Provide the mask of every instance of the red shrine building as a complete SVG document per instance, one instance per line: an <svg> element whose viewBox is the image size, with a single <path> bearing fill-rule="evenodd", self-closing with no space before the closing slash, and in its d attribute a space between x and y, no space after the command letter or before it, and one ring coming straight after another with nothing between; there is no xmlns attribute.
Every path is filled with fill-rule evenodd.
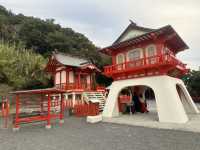
<svg viewBox="0 0 200 150"><path fill-rule="evenodd" d="M103 111L105 100L104 93L105 89L96 85L95 80L95 74L101 72L97 67L87 60L72 56L56 52L54 52L50 58L46 66L45 70L53 76L54 83L54 87L45 89L41 89L20 91L10 92L16 95L15 101L16 107L16 113L14 119L14 130L18 130L21 124L33 122L38 121L47 121L46 128L51 128L51 120L55 119L59 119L62 124L64 120L64 111L69 110L77 116L87 116L87 121L92 123L95 117L95 120L101 119L99 113Z"/></svg>
<svg viewBox="0 0 200 150"><path fill-rule="evenodd" d="M65 90L68 92L71 91L80 91L78 92L85 91L89 91L96 90L94 86L93 87L94 83L95 79L94 79L96 71L97 72L101 72L96 66L86 60L80 58L74 57L67 55L59 53L54 53L50 58L45 70L54 76L54 86L57 88Z"/></svg>
<svg viewBox="0 0 200 150"><path fill-rule="evenodd" d="M50 58L47 65L45 70L53 76L54 80L54 86L56 89L60 89L66 91L65 96L67 101L68 100L73 100L73 104L75 104L77 100L81 100L83 103L85 99L89 99L96 98L101 101L100 102L100 111L102 111L104 106L105 101L104 94L105 88L97 85L95 81L95 76L97 73L101 73L101 71L93 64L87 60L81 58L75 57L61 53L54 52L52 56Z"/></svg>
<svg viewBox="0 0 200 150"><path fill-rule="evenodd" d="M112 57L112 65L104 67L104 74L109 77L112 77L114 81L110 87L110 90L103 113L103 117L113 118L112 117L120 116L118 97L123 88L129 87L132 91L130 95L135 92L144 96L145 90L150 87L154 93L157 107L158 117L160 122L170 122L183 123L188 121L187 113L197 113L199 112L192 100L183 82L179 78L189 72L184 63L177 59L176 55L189 47L186 44L174 29L169 25L157 29L153 29L139 26L132 21L125 30L112 45L104 48L99 51Z"/></svg>

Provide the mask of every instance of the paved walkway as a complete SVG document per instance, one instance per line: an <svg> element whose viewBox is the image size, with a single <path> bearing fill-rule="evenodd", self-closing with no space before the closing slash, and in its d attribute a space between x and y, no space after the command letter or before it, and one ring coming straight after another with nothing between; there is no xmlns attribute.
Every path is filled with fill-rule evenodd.
<svg viewBox="0 0 200 150"><path fill-rule="evenodd" d="M200 114L196 115L189 115L189 120L188 122L184 124L166 123L162 123L158 122L158 114L157 116L155 101L150 101L148 102L149 110L150 111L148 114L144 113L145 114L139 113L138 113L131 115L120 115L120 117L112 118L104 118L104 122L114 123L121 124L131 125L138 126L154 128L167 129L171 129L185 131L200 132ZM197 104L198 106L199 108L199 104Z"/></svg>
<svg viewBox="0 0 200 150"><path fill-rule="evenodd" d="M22 126L19 132L14 132L10 129L6 130L0 130L0 150L199 150L200 144L200 134L196 133L179 131L167 130L156 129L133 126L121 125L106 123L91 124L87 124L84 118L67 117L62 127L54 124L52 129L48 130L44 128L44 124L38 124L35 126L28 124L26 126Z"/></svg>
<svg viewBox="0 0 200 150"><path fill-rule="evenodd" d="M158 122L157 112L151 112L147 114L142 114L138 113L133 115L121 115L120 117L112 118L104 118L103 121L106 122L112 123L123 124L129 125L146 127L164 129L170 129L186 131L199 132L200 134L200 115L191 115L189 116L190 120L186 123L185 124L167 123L162 123Z"/></svg>

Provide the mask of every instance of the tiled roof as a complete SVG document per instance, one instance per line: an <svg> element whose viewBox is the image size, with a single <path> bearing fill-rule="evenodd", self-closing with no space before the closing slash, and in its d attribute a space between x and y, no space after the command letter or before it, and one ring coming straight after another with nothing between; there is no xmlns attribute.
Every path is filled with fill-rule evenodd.
<svg viewBox="0 0 200 150"><path fill-rule="evenodd" d="M56 50L54 53L53 51L53 55L50 58L45 68L46 71L49 72L54 72L58 66L63 65L63 66L76 67L82 69L97 70L95 71L100 72L100 70L91 62L85 59L76 57L74 56L69 55L57 52Z"/></svg>
<svg viewBox="0 0 200 150"><path fill-rule="evenodd" d="M125 34L131 30L135 30L133 29L138 30L145 32L144 33L144 34L150 32L154 31L155 29L148 28L140 26L139 26L133 22L131 20L131 22L128 26L121 34L117 39L112 45L114 45L121 42L120 41L120 40Z"/></svg>
<svg viewBox="0 0 200 150"><path fill-rule="evenodd" d="M175 53L176 53L185 49L187 49L189 48L185 42L182 39L170 25L166 25L168 26L165 26L147 33L134 37L125 41L120 42L104 48L99 50L101 51L101 52L106 54L111 55L110 51L118 49L123 49L121 48L126 47L128 46L137 44L147 40L153 39L156 36L164 35L166 37L168 44L170 44L172 48L173 48ZM171 36L171 40L170 38Z"/></svg>
<svg viewBox="0 0 200 150"><path fill-rule="evenodd" d="M64 65L70 66L79 67L85 64L86 64L90 63L88 61L84 59L71 56L59 53L55 53L54 56L58 62Z"/></svg>

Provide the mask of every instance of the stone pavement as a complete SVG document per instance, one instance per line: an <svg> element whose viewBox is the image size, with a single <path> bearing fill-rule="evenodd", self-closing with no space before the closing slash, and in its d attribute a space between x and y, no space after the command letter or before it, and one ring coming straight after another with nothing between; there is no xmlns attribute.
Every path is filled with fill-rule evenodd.
<svg viewBox="0 0 200 150"><path fill-rule="evenodd" d="M111 118L104 118L103 121L106 122L113 123L130 125L137 126L147 127L152 128L165 129L169 129L185 131L200 132L200 114L196 115L198 114L192 115L191 113L189 116L189 120L188 122L184 124L168 123L162 123L158 122L158 116L156 110L155 101L148 101L149 113L138 113L131 115L120 115L119 117ZM198 106L199 108L199 104L197 104Z"/></svg>
<svg viewBox="0 0 200 150"><path fill-rule="evenodd" d="M200 146L200 134L198 133L180 131L168 130L157 129L134 126L120 125L109 123L87 124L85 118L69 117L65 117L65 123L61 127L57 124L53 124L52 129L47 130L44 126L46 124L36 124L38 125L29 124L22 126L18 132L14 132L10 129L6 130L0 130L0 150L199 150Z"/></svg>

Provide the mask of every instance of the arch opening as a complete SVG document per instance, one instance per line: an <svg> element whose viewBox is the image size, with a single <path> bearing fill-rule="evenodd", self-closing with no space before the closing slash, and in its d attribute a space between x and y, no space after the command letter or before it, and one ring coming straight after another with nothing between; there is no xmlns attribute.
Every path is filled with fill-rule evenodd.
<svg viewBox="0 0 200 150"><path fill-rule="evenodd" d="M128 115L139 116L147 118L147 120L154 120L158 121L158 115L157 111L156 100L154 92L152 88L148 86L142 85L139 85L135 86L130 86L122 88L120 92L118 94L118 100L117 104L119 112L122 115Z"/></svg>

